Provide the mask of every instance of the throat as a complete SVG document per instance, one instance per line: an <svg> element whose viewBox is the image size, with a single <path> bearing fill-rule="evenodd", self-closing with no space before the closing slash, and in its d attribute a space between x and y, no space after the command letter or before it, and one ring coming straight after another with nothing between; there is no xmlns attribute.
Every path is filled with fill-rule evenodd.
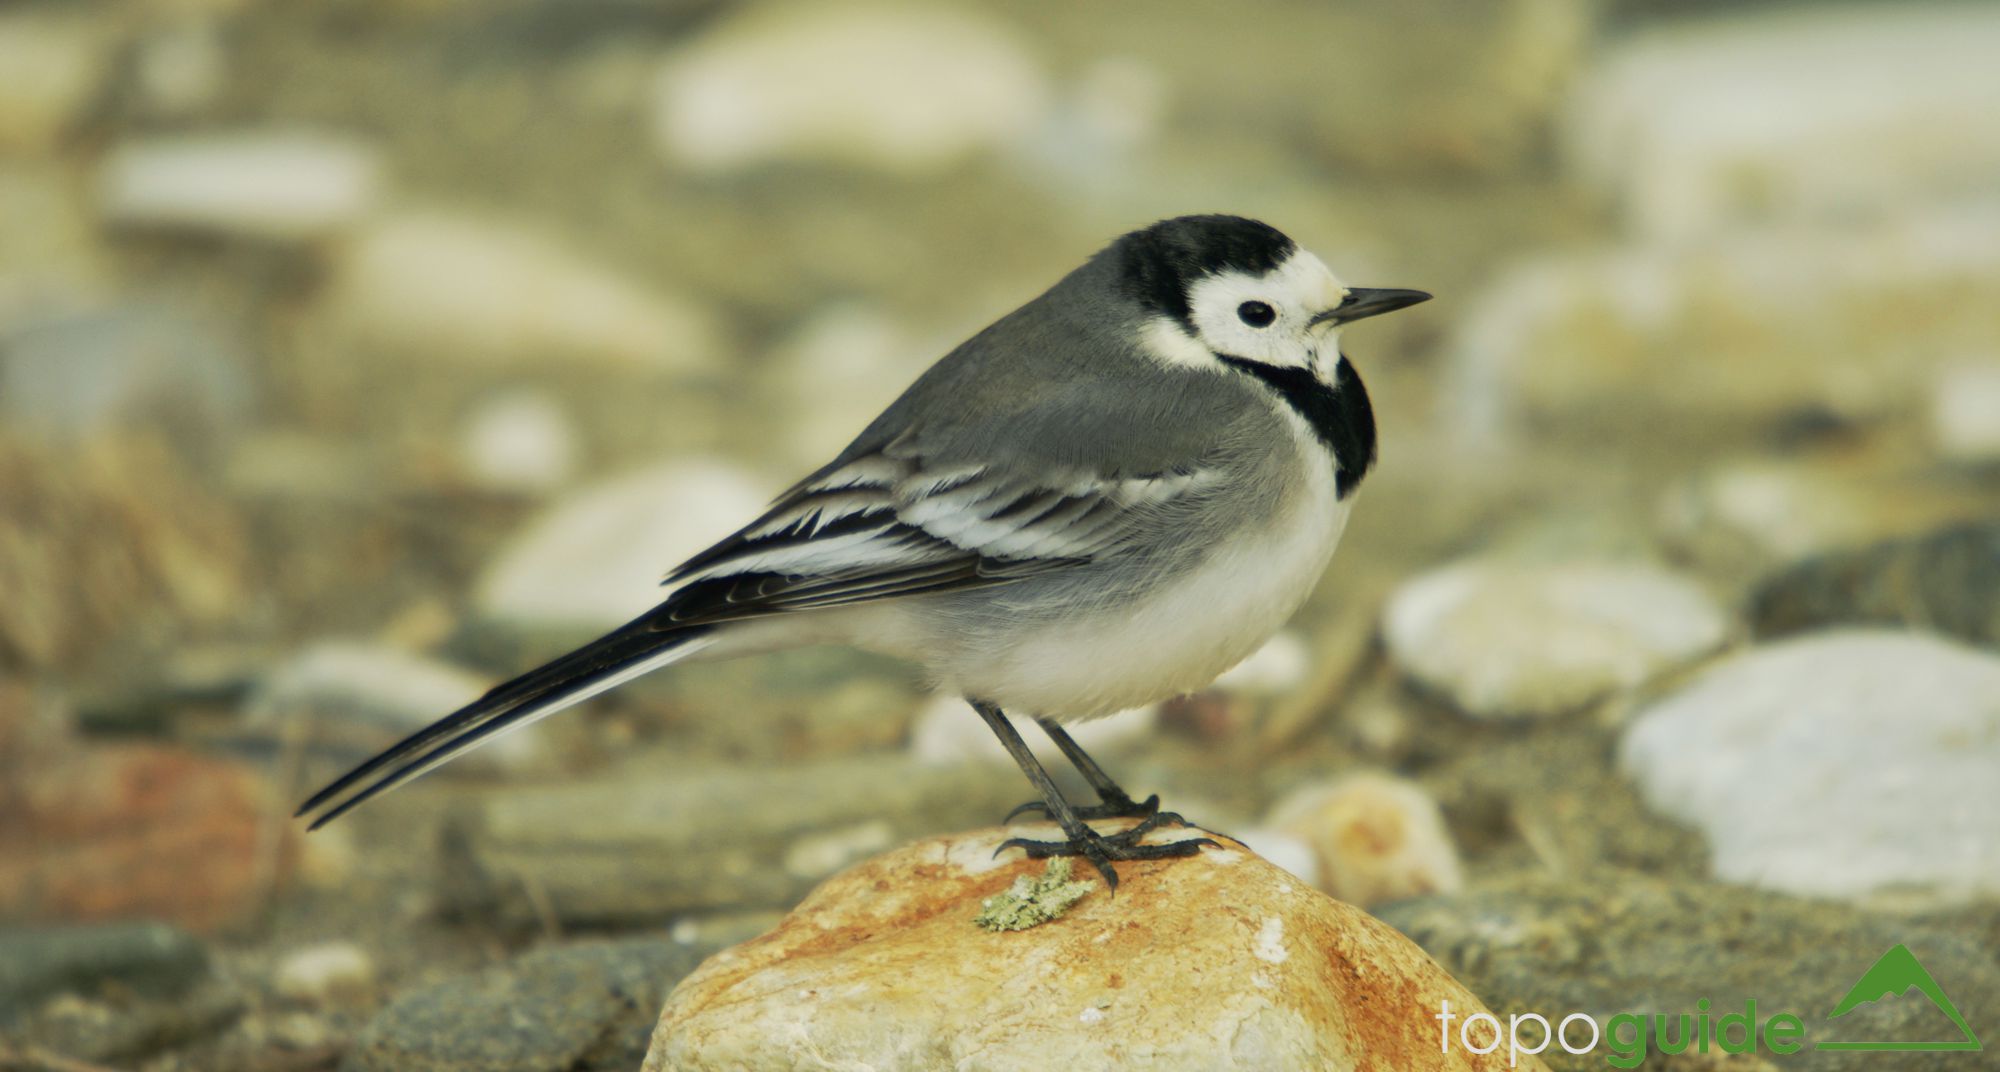
<svg viewBox="0 0 2000 1072"><path fill-rule="evenodd" d="M1349 497L1374 464L1377 454L1375 421L1365 387L1344 356L1336 361L1333 383L1327 384L1306 368L1274 366L1218 353L1219 360L1262 381L1301 417L1334 458L1337 496L1343 500Z"/></svg>

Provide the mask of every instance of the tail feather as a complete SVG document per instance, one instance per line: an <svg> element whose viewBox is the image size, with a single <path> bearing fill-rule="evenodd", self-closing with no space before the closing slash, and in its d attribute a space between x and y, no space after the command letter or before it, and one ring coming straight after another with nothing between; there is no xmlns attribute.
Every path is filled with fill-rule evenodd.
<svg viewBox="0 0 2000 1072"><path fill-rule="evenodd" d="M294 814L299 817L324 808L307 829L318 829L368 800L413 779L502 734L529 725L627 681L695 653L713 642L708 629L686 629L662 634L637 622L495 687L475 701L420 730L356 767L306 800Z"/></svg>

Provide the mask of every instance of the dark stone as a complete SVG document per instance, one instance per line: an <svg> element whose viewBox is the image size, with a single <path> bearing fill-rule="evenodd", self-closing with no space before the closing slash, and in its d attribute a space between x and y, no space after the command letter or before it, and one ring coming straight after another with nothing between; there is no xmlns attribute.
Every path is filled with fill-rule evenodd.
<svg viewBox="0 0 2000 1072"><path fill-rule="evenodd" d="M1918 537L1887 542L1861 549L1820 555L1784 569L1760 583L1750 600L1748 617L1759 636L1774 637L1836 624L1883 624L1927 629L1991 647L2000 647L2000 521L1955 526Z"/></svg>
<svg viewBox="0 0 2000 1072"><path fill-rule="evenodd" d="M0 1024L15 1019L45 999L63 993L93 994L111 988L145 996L164 996L189 989L209 977L210 965L206 949L193 935L165 923L135 922L92 925L0 929Z"/></svg>
<svg viewBox="0 0 2000 1072"><path fill-rule="evenodd" d="M635 1069L644 1057L647 1041L667 992L711 950L652 937L584 942L533 952L497 969L456 977L400 995L371 1022L342 1066L344 1072L586 1072Z"/></svg>

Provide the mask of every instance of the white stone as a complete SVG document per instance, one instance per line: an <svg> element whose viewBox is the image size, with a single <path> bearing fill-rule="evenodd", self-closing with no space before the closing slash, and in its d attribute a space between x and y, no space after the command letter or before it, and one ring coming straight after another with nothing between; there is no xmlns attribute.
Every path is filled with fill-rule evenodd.
<svg viewBox="0 0 2000 1072"><path fill-rule="evenodd" d="M760 514L775 489L724 462L677 460L598 481L553 503L507 542L482 574L473 597L476 611L491 622L528 630L601 631L622 623L660 602L660 580L672 568Z"/></svg>
<svg viewBox="0 0 2000 1072"><path fill-rule="evenodd" d="M1310 848L1318 870L1306 876L1323 891L1348 902L1366 907L1425 894L1455 892L1463 887L1463 872L1458 853L1436 800L1416 782L1380 772L1360 772L1330 782L1299 788L1275 805L1265 824L1288 833Z"/></svg>
<svg viewBox="0 0 2000 1072"><path fill-rule="evenodd" d="M1931 426L1933 441L1944 456L1957 461L1982 463L2000 461L2000 359L1956 363L1941 370L1934 384L1931 405Z"/></svg>
<svg viewBox="0 0 2000 1072"><path fill-rule="evenodd" d="M1640 564L1594 563L1537 564L1471 560L1444 567L1407 582L1392 595L1384 612L1383 633L1391 658L1410 678L1450 699L1463 712L1481 718L1550 716L1572 711L1716 648L1726 637L1730 622L1711 597L1691 582L1659 568Z"/></svg>
<svg viewBox="0 0 2000 1072"><path fill-rule="evenodd" d="M99 178L99 202L102 215L114 225L288 241L321 239L348 231L375 209L382 189L382 164L373 149L353 139L308 130L277 129L150 137L120 144L108 157Z"/></svg>
<svg viewBox="0 0 2000 1072"><path fill-rule="evenodd" d="M940 693L923 706L913 720L909 746L912 756L923 763L949 765L973 759L1012 766L1014 762L985 723L962 698ZM1122 712L1065 727L1078 744L1094 756L1101 750L1108 752L1153 732L1159 720L1156 705ZM1031 718L1008 718L1039 760L1053 770L1069 767L1061 753Z"/></svg>
<svg viewBox="0 0 2000 1072"><path fill-rule="evenodd" d="M268 717L297 706L336 707L347 713L381 713L406 721L427 721L475 699L494 683L486 676L434 659L367 642L353 641L324 641L309 647L275 669L254 693L247 710L256 718Z"/></svg>
<svg viewBox="0 0 2000 1072"><path fill-rule="evenodd" d="M495 395L478 403L463 423L459 448L461 464L467 476L481 487L504 492L538 494L559 488L575 474L581 449L576 428L561 405L544 393L522 390Z"/></svg>
<svg viewBox="0 0 2000 1072"><path fill-rule="evenodd" d="M1620 761L1650 807L1706 833L1716 878L1799 895L1856 898L1874 895L1954 900L2000 895L2000 685L2000 656L1930 634L1853 628L1813 634L1751 649L1710 668L1682 690L1637 714L1621 742Z"/></svg>
<svg viewBox="0 0 2000 1072"><path fill-rule="evenodd" d="M1291 631L1281 631L1273 636L1241 663L1221 675L1213 686L1225 691L1248 695L1276 695L1288 692L1303 682L1311 668L1313 653L1304 639Z"/></svg>
<svg viewBox="0 0 2000 1072"><path fill-rule="evenodd" d="M327 308L338 329L356 342L422 358L496 364L573 361L633 372L680 372L715 365L731 351L722 325L696 302L628 276L527 225L506 220L415 209L376 220L356 235L337 258Z"/></svg>
<svg viewBox="0 0 2000 1072"><path fill-rule="evenodd" d="M1763 10L1660 25L1615 44L1577 85L1565 138L1567 153L1581 176L1620 205L1633 228L1647 239L1678 241L1720 234L1754 221L1782 217L1843 218L1971 193L1990 194L2000 169L2000 129L1992 105L2000 96L2000 6L1932 3Z"/></svg>
<svg viewBox="0 0 2000 1072"><path fill-rule="evenodd" d="M0 154L47 152L76 123L101 92L111 68L116 39L98 20L55 16L47 10L25 7L0 11L0 85Z"/></svg>
<svg viewBox="0 0 2000 1072"><path fill-rule="evenodd" d="M1308 841L1291 833L1266 826L1243 827L1232 824L1227 827L1230 835L1261 857L1303 881L1318 886L1321 880L1322 865L1316 851ZM1197 812L1197 820L1205 821L1209 812Z"/></svg>
<svg viewBox="0 0 2000 1072"><path fill-rule="evenodd" d="M654 121L656 139L671 161L694 170L724 171L775 162L825 162L904 175L933 174L976 153L1016 143L1038 124L1050 93L1038 62L1005 26L972 11L941 5L895 4L763 4L732 13L667 59L658 80Z"/></svg>
<svg viewBox="0 0 2000 1072"><path fill-rule="evenodd" d="M1474 297L1446 343L1440 436L1461 443L1488 443L1537 420L1624 436L1684 432L1687 415L1747 423L1773 421L1809 408L1861 419L1882 419L1925 402L1926 370L1961 354L1925 340L1992 339L1991 309L2000 305L2000 199L1951 205L1923 205L1892 219L1844 228L1787 227L1745 231L1692 248L1632 247L1537 255L1497 272L1491 285Z"/></svg>
<svg viewBox="0 0 2000 1072"><path fill-rule="evenodd" d="M367 952L350 942L336 941L308 947L293 952L280 963L274 975L273 987L280 996L292 1001L316 1005L327 1005L364 999L373 991L376 981L375 965Z"/></svg>

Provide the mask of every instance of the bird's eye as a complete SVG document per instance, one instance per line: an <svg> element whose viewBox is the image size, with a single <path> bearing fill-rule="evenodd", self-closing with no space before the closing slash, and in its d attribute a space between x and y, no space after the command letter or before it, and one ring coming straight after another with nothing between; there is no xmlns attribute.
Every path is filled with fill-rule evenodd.
<svg viewBox="0 0 2000 1072"><path fill-rule="evenodd" d="M1255 328L1265 328L1275 321L1276 313L1272 306L1264 302L1252 300L1242 303L1237 310L1237 314L1242 322Z"/></svg>

